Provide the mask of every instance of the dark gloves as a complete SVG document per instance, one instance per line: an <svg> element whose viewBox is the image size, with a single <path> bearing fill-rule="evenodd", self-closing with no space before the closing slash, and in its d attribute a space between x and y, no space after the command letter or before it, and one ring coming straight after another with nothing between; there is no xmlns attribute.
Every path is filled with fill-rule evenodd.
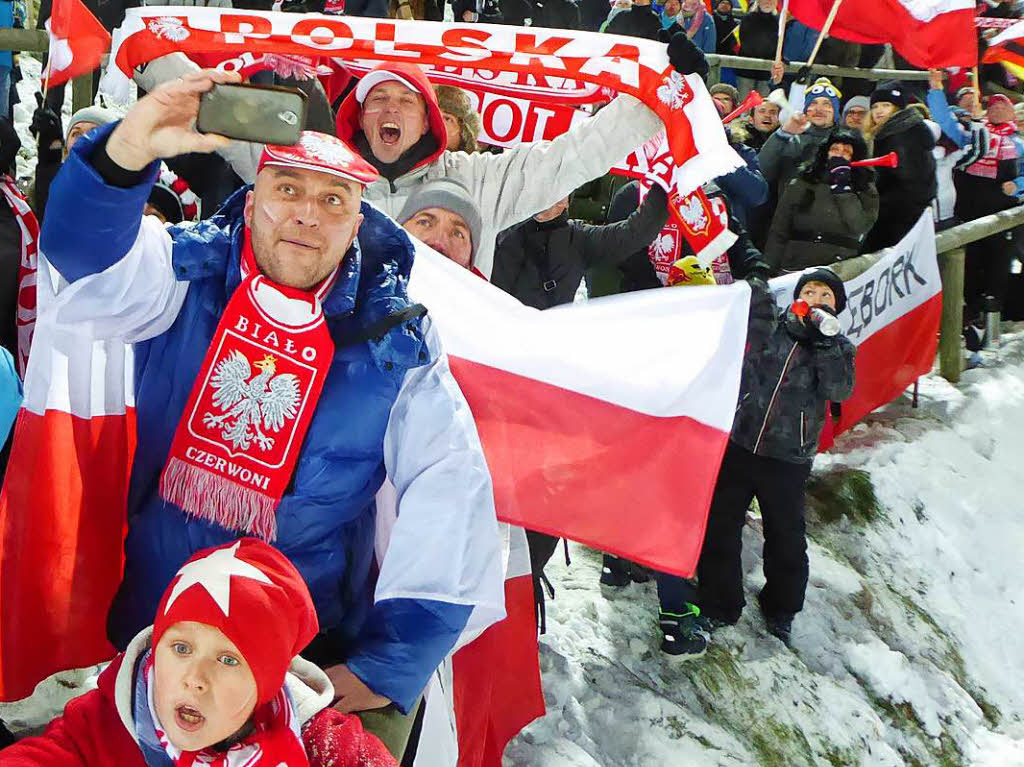
<svg viewBox="0 0 1024 767"><path fill-rule="evenodd" d="M683 75L698 74L702 79L706 79L709 73L709 68L704 53L684 33L677 33L668 41L667 52L670 63L675 71Z"/></svg>
<svg viewBox="0 0 1024 767"><path fill-rule="evenodd" d="M37 91L36 96L37 108L33 114L30 126L31 133L36 136L41 147L48 147L55 142L63 142L63 131L60 116L43 102L42 96Z"/></svg>
<svg viewBox="0 0 1024 767"><path fill-rule="evenodd" d="M811 74L811 67L805 64L805 65L797 70L796 82L800 84L806 85L810 82Z"/></svg>
<svg viewBox="0 0 1024 767"><path fill-rule="evenodd" d="M840 333L825 334L821 330L822 323L820 317L815 317L812 311L805 320L811 330L810 336L813 343L819 347L829 347L835 344ZM838 316L836 311L827 305L816 305L813 310L819 310L829 315L834 318Z"/></svg>
<svg viewBox="0 0 1024 767"><path fill-rule="evenodd" d="M852 191L852 167L848 164L844 162L833 166L829 168L830 178L830 188L833 193L849 192Z"/></svg>

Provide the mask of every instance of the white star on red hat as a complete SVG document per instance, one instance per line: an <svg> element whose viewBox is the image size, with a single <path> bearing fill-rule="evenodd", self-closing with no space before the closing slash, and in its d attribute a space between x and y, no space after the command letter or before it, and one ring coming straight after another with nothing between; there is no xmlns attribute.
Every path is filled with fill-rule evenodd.
<svg viewBox="0 0 1024 767"><path fill-rule="evenodd" d="M218 606L226 617L230 615L230 580L232 576L244 577L272 585L270 578L261 570L249 563L234 556L242 541L238 541L233 546L216 550L207 556L184 565L177 573L180 578L173 588L166 605L164 615L168 612L175 601L186 590L197 585L203 587Z"/></svg>

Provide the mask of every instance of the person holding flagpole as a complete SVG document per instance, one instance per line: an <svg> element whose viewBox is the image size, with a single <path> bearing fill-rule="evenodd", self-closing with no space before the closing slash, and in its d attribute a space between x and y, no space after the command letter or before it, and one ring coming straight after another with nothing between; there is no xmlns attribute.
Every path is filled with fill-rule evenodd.
<svg viewBox="0 0 1024 767"><path fill-rule="evenodd" d="M336 138L306 131L294 147L265 146L253 186L238 191L210 221L166 229L155 217L141 215L163 157L221 149L227 139L194 131L200 95L239 76L205 69L157 88L135 104L122 121L79 138L52 186L40 249L70 286L53 322L88 323L95 337L122 341L133 346L135 414L138 438L130 481L124 577L109 613L108 632L119 649L149 622L178 566L198 550L247 534L269 541L293 561L311 591L321 629L304 654L325 669L334 687L335 708L361 713L366 723L400 759L424 685L459 637L474 609L493 621L503 617L503 585L491 480L471 414L424 308L411 302L405 292L414 248L399 226L361 199L378 172ZM376 494L387 478L397 490L397 515L384 556L375 564Z"/></svg>

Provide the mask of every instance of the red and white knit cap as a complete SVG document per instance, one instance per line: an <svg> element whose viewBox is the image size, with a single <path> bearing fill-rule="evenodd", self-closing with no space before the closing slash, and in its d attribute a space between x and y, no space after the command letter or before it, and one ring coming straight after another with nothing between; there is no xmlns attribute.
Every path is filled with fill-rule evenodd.
<svg viewBox="0 0 1024 767"><path fill-rule="evenodd" d="M330 135L312 131L303 131L298 142L294 146L266 145L259 162L258 172L267 166L281 166L323 172L351 180L363 185L369 184L377 179L379 175L376 169L339 139Z"/></svg>
<svg viewBox="0 0 1024 767"><path fill-rule="evenodd" d="M318 621L309 591L301 575L284 555L262 540L246 537L229 544L199 551L178 571L162 598L154 621L152 643L155 648L166 630L177 623L187 621L197 622L219 629L233 642L247 662L256 680L259 705L268 702L281 690L287 669L293 658L306 647L318 631Z"/></svg>
<svg viewBox="0 0 1024 767"><path fill-rule="evenodd" d="M161 162L160 173L150 195L148 202L160 211L168 223L173 224L198 220L200 213L200 201L196 194L192 191L187 182Z"/></svg>

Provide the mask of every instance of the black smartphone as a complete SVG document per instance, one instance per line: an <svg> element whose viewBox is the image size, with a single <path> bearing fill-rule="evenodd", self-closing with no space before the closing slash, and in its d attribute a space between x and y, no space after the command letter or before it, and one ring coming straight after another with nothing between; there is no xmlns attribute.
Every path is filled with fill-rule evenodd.
<svg viewBox="0 0 1024 767"><path fill-rule="evenodd" d="M291 88L246 84L216 84L212 89L201 96L196 125L198 132L219 134L233 139L258 143L285 145L294 145L298 142L306 120L307 96L302 91Z"/></svg>

